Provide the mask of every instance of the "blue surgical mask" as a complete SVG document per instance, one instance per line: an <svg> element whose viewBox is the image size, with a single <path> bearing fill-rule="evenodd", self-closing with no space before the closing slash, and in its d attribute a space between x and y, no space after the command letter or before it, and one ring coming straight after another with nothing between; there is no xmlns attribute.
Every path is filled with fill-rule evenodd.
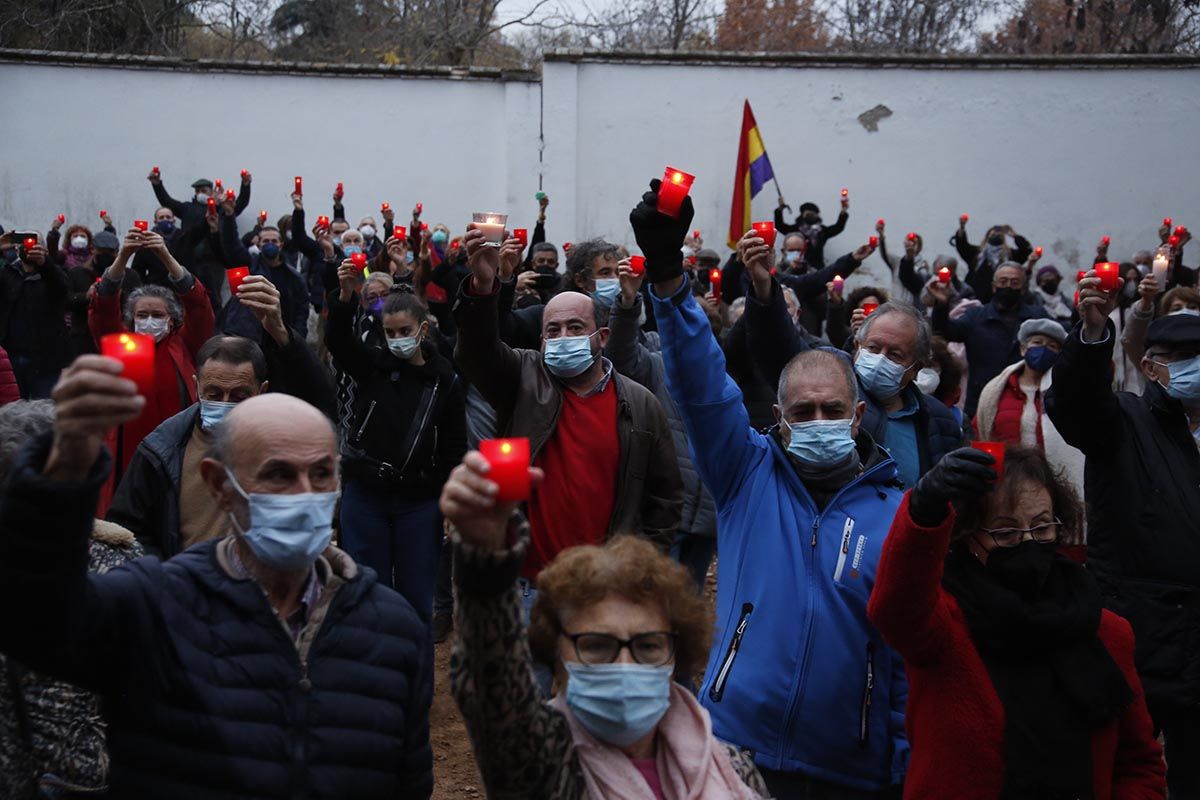
<svg viewBox="0 0 1200 800"><path fill-rule="evenodd" d="M387 344L390 351L395 355L405 360L411 359L419 347L420 339L417 335L408 337L401 337L388 339Z"/></svg>
<svg viewBox="0 0 1200 800"><path fill-rule="evenodd" d="M789 431L790 438L787 450L790 455L805 466L819 468L837 466L846 461L856 446L852 434L853 419L841 420L818 420L796 423L781 422Z"/></svg>
<svg viewBox="0 0 1200 800"><path fill-rule="evenodd" d="M801 256L801 251L784 251L782 257L783 263L788 264L794 263L799 261Z"/></svg>
<svg viewBox="0 0 1200 800"><path fill-rule="evenodd" d="M344 254L348 257L355 254L359 254L364 252L362 247L358 245L344 245L343 250Z"/></svg>
<svg viewBox="0 0 1200 800"><path fill-rule="evenodd" d="M595 280L595 290L592 296L607 306L611 305L620 292L620 283L618 278L599 278Z"/></svg>
<svg viewBox="0 0 1200 800"><path fill-rule="evenodd" d="M410 251L406 251L405 256L405 260L406 264L412 264L414 261L414 254Z"/></svg>
<svg viewBox="0 0 1200 800"><path fill-rule="evenodd" d="M569 676L565 701L576 719L596 739L617 747L626 747L640 740L653 731L669 708L671 679L674 671L673 665L656 666L622 663L589 665L578 662L563 661Z"/></svg>
<svg viewBox="0 0 1200 800"><path fill-rule="evenodd" d="M272 242L267 242L269 243L262 244L260 248L261 255L267 259L272 260L278 257L280 253L280 246Z"/></svg>
<svg viewBox="0 0 1200 800"><path fill-rule="evenodd" d="M200 400L200 410L201 428L208 432L213 431L216 427L225 417L230 410L236 406L236 403L216 401Z"/></svg>
<svg viewBox="0 0 1200 800"><path fill-rule="evenodd" d="M250 528L244 531L234 515L230 513L231 522L244 539L258 561L268 568L283 572L299 572L309 568L329 545L331 540L333 513L338 496L336 492L287 494L246 494L227 466L226 473L233 487L249 504Z"/></svg>
<svg viewBox="0 0 1200 800"><path fill-rule="evenodd" d="M342 238L341 234L336 234L331 236L331 242L336 246L341 246Z"/></svg>
<svg viewBox="0 0 1200 800"><path fill-rule="evenodd" d="M568 336L545 340L544 363L551 373L561 378L572 378L581 374L589 368L595 359L591 349L591 335L586 336Z"/></svg>
<svg viewBox="0 0 1200 800"><path fill-rule="evenodd" d="M1035 346L1029 348L1026 352L1024 359L1027 365L1038 372L1048 372L1056 363L1059 357L1059 353L1045 346Z"/></svg>
<svg viewBox="0 0 1200 800"><path fill-rule="evenodd" d="M1200 316L1200 310L1186 308L1182 308L1170 313L1169 315L1179 315Z"/></svg>
<svg viewBox="0 0 1200 800"><path fill-rule="evenodd" d="M1173 362L1168 365L1169 375L1169 382L1166 388L1167 394L1188 406L1200 406L1200 355L1185 360Z"/></svg>
<svg viewBox="0 0 1200 800"><path fill-rule="evenodd" d="M431 235L431 240L434 244L443 245L447 242L448 236L446 232L442 230L437 230Z"/></svg>
<svg viewBox="0 0 1200 800"><path fill-rule="evenodd" d="M882 354L873 353L860 347L854 365L855 371L865 390L875 398L881 400L893 397L898 394L907 368L892 361Z"/></svg>

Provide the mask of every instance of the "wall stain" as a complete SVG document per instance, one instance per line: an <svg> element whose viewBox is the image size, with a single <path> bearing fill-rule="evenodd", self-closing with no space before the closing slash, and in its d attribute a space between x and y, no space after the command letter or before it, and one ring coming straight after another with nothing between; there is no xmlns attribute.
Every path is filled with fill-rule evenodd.
<svg viewBox="0 0 1200 800"><path fill-rule="evenodd" d="M857 119L862 126L869 132L878 132L878 121L894 115L893 113L887 106L880 104L871 109L860 114Z"/></svg>

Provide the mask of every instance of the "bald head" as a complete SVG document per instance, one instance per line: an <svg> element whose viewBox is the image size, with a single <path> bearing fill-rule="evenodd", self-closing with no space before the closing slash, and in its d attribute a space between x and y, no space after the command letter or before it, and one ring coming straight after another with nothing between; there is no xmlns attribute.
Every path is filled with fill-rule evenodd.
<svg viewBox="0 0 1200 800"><path fill-rule="evenodd" d="M590 335L606 325L607 320L600 317L601 312L591 296L579 292L567 291L554 296L546 305L543 314L543 339L550 339L566 336Z"/></svg>
<svg viewBox="0 0 1200 800"><path fill-rule="evenodd" d="M289 395L269 393L247 399L231 410L215 431L210 461L222 472L227 468L232 471L247 492L287 494L300 492L336 490L337 447L331 422L312 405Z"/></svg>

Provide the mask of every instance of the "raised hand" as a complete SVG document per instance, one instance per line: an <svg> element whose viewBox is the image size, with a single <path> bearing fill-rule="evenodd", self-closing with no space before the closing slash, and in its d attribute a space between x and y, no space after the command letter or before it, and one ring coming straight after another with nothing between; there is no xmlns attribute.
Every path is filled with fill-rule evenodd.
<svg viewBox="0 0 1200 800"><path fill-rule="evenodd" d="M485 234L474 227L474 222L464 237L463 242L468 254L468 266L472 273L472 283L474 291L481 294L490 294L493 290L496 277L500 267L500 249L488 246Z"/></svg>
<svg viewBox="0 0 1200 800"><path fill-rule="evenodd" d="M627 257L618 263L618 274L621 290L621 294L624 305L631 306L637 298L645 279L645 273L635 274L631 265L631 259Z"/></svg>
<svg viewBox="0 0 1200 800"><path fill-rule="evenodd" d="M119 377L124 367L120 361L99 355L82 355L64 371L52 393L55 406L55 417L53 445L43 471L46 476L60 481L78 481L86 478L99 457L105 436L110 429L138 417L145 404L145 398L137 394L135 382Z"/></svg>
<svg viewBox="0 0 1200 800"><path fill-rule="evenodd" d="M933 527L945 520L949 513L950 504L957 499L983 494L991 490L998 476L994 468L995 460L991 454L969 447L962 447L948 454L923 476L911 492L910 501L910 513L914 521L925 527Z"/></svg>
<svg viewBox="0 0 1200 800"><path fill-rule="evenodd" d="M1118 298L1125 281L1119 277L1117 289L1111 292L1100 290L1101 280L1093 269L1079 282L1079 305L1078 310L1083 327L1085 341L1099 341L1104 335L1109 316L1116 307Z"/></svg>
<svg viewBox="0 0 1200 800"><path fill-rule="evenodd" d="M756 294L760 300L765 302L770 296L772 279L771 271L775 264L775 252L755 230L749 229L737 243L738 258L744 264Z"/></svg>
<svg viewBox="0 0 1200 800"><path fill-rule="evenodd" d="M289 338L282 316L279 291L269 279L260 275L248 275L238 287L237 297L240 303L249 309L265 330L278 342L286 344Z"/></svg>
<svg viewBox="0 0 1200 800"><path fill-rule="evenodd" d="M503 549L506 545L509 522L517 502L496 502L497 485L486 478L491 465L478 451L468 451L461 464L452 471L444 486L439 505L446 520L453 525L462 541L473 546L488 549ZM542 469L530 467L531 483L536 487L544 476Z"/></svg>
<svg viewBox="0 0 1200 800"><path fill-rule="evenodd" d="M650 191L643 195L641 201L630 213L630 221L638 245L645 257L647 277L653 283L668 282L683 276L683 257L681 249L685 239L689 233L694 216L694 206L690 195L684 198L677 218L669 217L657 211L658 193L662 180L655 179L650 182Z"/></svg>

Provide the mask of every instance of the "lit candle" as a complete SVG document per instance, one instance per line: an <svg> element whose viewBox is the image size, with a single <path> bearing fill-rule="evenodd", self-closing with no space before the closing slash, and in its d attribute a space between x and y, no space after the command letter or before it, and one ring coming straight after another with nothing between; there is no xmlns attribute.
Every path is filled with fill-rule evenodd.
<svg viewBox="0 0 1200 800"><path fill-rule="evenodd" d="M1173 219L1170 217L1165 217L1163 220L1163 227L1170 228L1173 223Z"/></svg>
<svg viewBox="0 0 1200 800"><path fill-rule="evenodd" d="M1111 241L1111 237L1107 235L1104 235L1101 240L1102 245L1106 247L1110 245Z"/></svg>
<svg viewBox="0 0 1200 800"><path fill-rule="evenodd" d="M866 316L869 316L877 310L879 304L875 302L866 302L861 304L861 308Z"/></svg>
<svg viewBox="0 0 1200 800"><path fill-rule="evenodd" d="M381 205L381 213L385 214L391 210L390 204L384 201Z"/></svg>
<svg viewBox="0 0 1200 800"><path fill-rule="evenodd" d="M947 267L943 267L938 270L938 281L943 284L950 284L952 280L952 271Z"/></svg>
<svg viewBox="0 0 1200 800"><path fill-rule="evenodd" d="M645 260L644 256L630 256L630 266L631 270L635 276L640 276L645 274Z"/></svg>
<svg viewBox="0 0 1200 800"><path fill-rule="evenodd" d="M117 333L101 336L101 349L102 355L113 358L121 362L123 366L121 377L134 381L137 385L138 394L148 396L154 387L155 363L155 342L152 336L134 333Z"/></svg>
<svg viewBox="0 0 1200 800"><path fill-rule="evenodd" d="M879 241L878 236L873 235L869 237L868 244L871 249L877 248Z"/></svg>
<svg viewBox="0 0 1200 800"><path fill-rule="evenodd" d="M30 237L26 237L23 241L23 247L27 252L33 248L37 246L37 238L32 236Z"/></svg>
<svg viewBox="0 0 1200 800"><path fill-rule="evenodd" d="M960 217L960 224L964 225L968 223L970 218L969 215L964 213Z"/></svg>
<svg viewBox="0 0 1200 800"><path fill-rule="evenodd" d="M528 229L518 228L513 230L513 237L519 240L523 249L528 246Z"/></svg>
<svg viewBox="0 0 1200 800"><path fill-rule="evenodd" d="M99 212L99 217L103 220L107 215L107 211L103 209L102 208Z"/></svg>
<svg viewBox="0 0 1200 800"><path fill-rule="evenodd" d="M220 194L223 190L223 183L221 179L215 179L214 185L215 193Z"/></svg>
<svg viewBox="0 0 1200 800"><path fill-rule="evenodd" d="M354 267L361 271L365 269L367 265L368 259L367 255L365 253L357 252L351 255L351 260Z"/></svg>
<svg viewBox="0 0 1200 800"><path fill-rule="evenodd" d="M419 215L424 212L423 211L423 205L420 201L416 205L416 211L417 215Z"/></svg>
<svg viewBox="0 0 1200 800"><path fill-rule="evenodd" d="M570 242L564 242L563 247L564 252L569 252L572 247L572 243Z"/></svg>
<svg viewBox="0 0 1200 800"><path fill-rule="evenodd" d="M249 173L248 169L242 169L240 174L242 179L246 179L249 175Z"/></svg>
<svg viewBox="0 0 1200 800"><path fill-rule="evenodd" d="M1173 248L1178 246L1181 240L1179 236L1173 235L1168 238L1168 244Z"/></svg>
<svg viewBox="0 0 1200 800"><path fill-rule="evenodd" d="M1166 246L1157 248L1152 264L1152 273L1158 284L1159 292L1163 291L1166 286L1166 276L1170 263L1170 248Z"/></svg>
<svg viewBox="0 0 1200 800"><path fill-rule="evenodd" d="M1094 269L1100 279L1100 287L1102 291L1109 292L1116 291L1119 287L1119 276L1120 265L1116 262L1103 262L1095 265Z"/></svg>
<svg viewBox="0 0 1200 800"><path fill-rule="evenodd" d="M1034 256L1040 259L1044 252L1042 246L1034 247Z"/></svg>
<svg viewBox="0 0 1200 800"><path fill-rule="evenodd" d="M295 176L294 181L294 193L298 195L302 195L302 176Z"/></svg>
<svg viewBox="0 0 1200 800"><path fill-rule="evenodd" d="M841 191L841 197L844 202L847 198L848 200L848 195L849 193L847 188L843 188Z"/></svg>
<svg viewBox="0 0 1200 800"><path fill-rule="evenodd" d="M917 239L917 235L914 231L907 234L907 240L914 243Z"/></svg>
<svg viewBox="0 0 1200 800"><path fill-rule="evenodd" d="M134 220L134 227L138 230L144 232L148 231L149 225L148 220Z"/></svg>
<svg viewBox="0 0 1200 800"><path fill-rule="evenodd" d="M479 444L479 452L487 461L490 466L485 478L498 486L496 500L500 502L524 501L529 499L531 491L530 466L530 443L528 438L484 439Z"/></svg>
<svg viewBox="0 0 1200 800"><path fill-rule="evenodd" d="M344 186L343 182L337 182L335 189L335 196L340 200L344 195Z"/></svg>
<svg viewBox="0 0 1200 800"><path fill-rule="evenodd" d="M976 441L971 443L971 447L986 453L992 456L995 462L993 467L997 474L997 482L1002 481L1004 476L1005 453L1006 447L1005 443L992 441Z"/></svg>
<svg viewBox="0 0 1200 800"><path fill-rule="evenodd" d="M880 217L877 221L877 228L881 228L885 226L885 219Z"/></svg>
<svg viewBox="0 0 1200 800"><path fill-rule="evenodd" d="M216 200L212 197L207 197L207 210L210 215L215 215L216 211Z"/></svg>
<svg viewBox="0 0 1200 800"><path fill-rule="evenodd" d="M484 233L487 246L499 247L503 240L507 215L496 212L474 212L473 217L473 224L474 228Z"/></svg>
<svg viewBox="0 0 1200 800"><path fill-rule="evenodd" d="M427 223L423 222L422 221L420 228L421 231L424 232L429 230L429 227Z"/></svg>
<svg viewBox="0 0 1200 800"><path fill-rule="evenodd" d="M756 222L752 223L752 228L755 232L764 242L768 247L773 247L776 239L776 229L773 221L767 221L765 222Z"/></svg>
<svg viewBox="0 0 1200 800"><path fill-rule="evenodd" d="M669 166L664 169L664 176L658 194L657 210L668 217L678 218L682 202L688 195L695 178L695 176Z"/></svg>
<svg viewBox="0 0 1200 800"><path fill-rule="evenodd" d="M268 215L266 210L260 210L258 217L260 226L261 225L265 224Z"/></svg>
<svg viewBox="0 0 1200 800"><path fill-rule="evenodd" d="M232 189L227 189L225 195L225 202L234 202L236 198L236 192Z"/></svg>
<svg viewBox="0 0 1200 800"><path fill-rule="evenodd" d="M721 286L722 274L720 269L712 269L709 273L709 278L713 296L716 300L720 301L721 297Z"/></svg>
<svg viewBox="0 0 1200 800"><path fill-rule="evenodd" d="M152 172L156 178L160 176L160 171L159 166L156 165L152 167Z"/></svg>
<svg viewBox="0 0 1200 800"><path fill-rule="evenodd" d="M695 239L700 239L701 237L701 230L697 229L692 231L692 237Z"/></svg>
<svg viewBox="0 0 1200 800"><path fill-rule="evenodd" d="M1176 227L1174 231L1174 235L1181 237L1187 232L1186 227L1181 225Z"/></svg>
<svg viewBox="0 0 1200 800"><path fill-rule="evenodd" d="M398 225L393 227L393 238L400 240L404 240L407 238L407 234L405 226L400 226Z"/></svg>
<svg viewBox="0 0 1200 800"><path fill-rule="evenodd" d="M65 222L65 215L61 213L57 215L57 220L60 224Z"/></svg>
<svg viewBox="0 0 1200 800"><path fill-rule="evenodd" d="M330 220L328 216L323 215L319 215L317 219L317 227L325 229L330 226Z"/></svg>
<svg viewBox="0 0 1200 800"><path fill-rule="evenodd" d="M832 281L833 291L836 295L841 295L844 290L844 278L840 275L835 275Z"/></svg>
<svg viewBox="0 0 1200 800"><path fill-rule="evenodd" d="M231 268L226 270L227 280L229 287L232 296L236 296L239 288L242 283L249 275L249 268L246 266Z"/></svg>

